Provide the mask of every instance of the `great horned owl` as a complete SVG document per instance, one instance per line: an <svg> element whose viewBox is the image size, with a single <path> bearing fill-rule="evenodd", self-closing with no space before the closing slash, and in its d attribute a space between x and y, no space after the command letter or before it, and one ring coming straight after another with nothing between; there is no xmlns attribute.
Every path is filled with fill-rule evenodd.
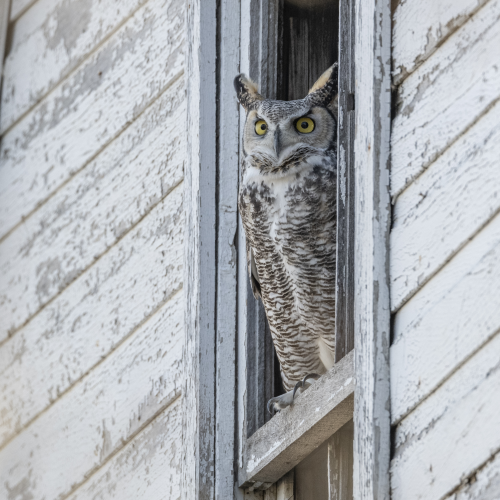
<svg viewBox="0 0 500 500"><path fill-rule="evenodd" d="M269 400L268 408L280 409L291 404L296 388L305 388L307 376L325 373L334 363L335 329L336 223L336 150L337 124L335 107L337 92L337 66L333 65L321 76L304 99L292 101L265 100L258 92L256 85L243 75L236 76L234 83L239 102L246 110L239 198L239 208L246 235L248 269L255 298L262 298L280 364L283 383L288 394Z"/></svg>

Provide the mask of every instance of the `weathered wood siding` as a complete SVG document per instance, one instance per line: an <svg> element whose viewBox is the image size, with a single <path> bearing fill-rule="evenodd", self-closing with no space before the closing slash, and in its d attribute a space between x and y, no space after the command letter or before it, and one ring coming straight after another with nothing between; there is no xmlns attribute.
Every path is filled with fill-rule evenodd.
<svg viewBox="0 0 500 500"><path fill-rule="evenodd" d="M398 86L392 132L392 162L391 193L393 201L393 221L390 241L391 305L393 316L393 340L390 354L391 376L391 420L395 428L391 483L392 499L469 499L498 498L500 494L500 182L500 67L497 60L500 43L500 0L402 0L393 11L393 82Z"/></svg>
<svg viewBox="0 0 500 500"><path fill-rule="evenodd" d="M184 325L183 263L184 253L184 172L186 161L185 6L184 0L12 0L10 15L11 24L1 100L0 136L0 499L179 499L181 486L182 404Z"/></svg>

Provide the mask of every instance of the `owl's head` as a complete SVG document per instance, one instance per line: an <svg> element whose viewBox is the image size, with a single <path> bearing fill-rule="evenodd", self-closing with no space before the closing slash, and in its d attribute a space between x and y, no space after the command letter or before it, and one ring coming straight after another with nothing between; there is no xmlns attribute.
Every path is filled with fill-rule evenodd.
<svg viewBox="0 0 500 500"><path fill-rule="evenodd" d="M333 64L318 80L305 98L293 101L284 101L264 99L258 92L257 86L243 74L238 75L234 82L239 102L247 111L243 142L245 155L257 157L273 170L290 162L290 158L296 157L299 151L301 156L316 155L320 152L335 149L336 137L336 98L338 91L338 75L337 64Z"/></svg>

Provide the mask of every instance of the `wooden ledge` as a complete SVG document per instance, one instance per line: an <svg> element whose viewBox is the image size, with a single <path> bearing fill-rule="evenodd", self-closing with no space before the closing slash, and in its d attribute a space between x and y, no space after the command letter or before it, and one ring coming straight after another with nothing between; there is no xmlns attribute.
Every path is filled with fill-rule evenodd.
<svg viewBox="0 0 500 500"><path fill-rule="evenodd" d="M307 456L353 417L355 380L354 375L354 351L351 351L328 372L297 398L292 406L283 410L257 431L247 440L245 458L239 479L240 487L266 488L278 480Z"/></svg>

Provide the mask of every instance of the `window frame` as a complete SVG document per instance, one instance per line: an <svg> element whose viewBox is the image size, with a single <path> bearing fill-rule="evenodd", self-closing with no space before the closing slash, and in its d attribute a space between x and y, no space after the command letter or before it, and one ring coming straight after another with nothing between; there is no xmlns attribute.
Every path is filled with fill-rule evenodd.
<svg viewBox="0 0 500 500"><path fill-rule="evenodd" d="M250 56L244 48L250 46L252 29L267 34L270 0L191 0L187 8L186 40L187 127L188 143L185 185L186 224L184 293L186 298L183 403L184 407L182 480L183 499L242 498L246 496L238 484L239 472L248 456L248 440L246 436L247 345L239 327L245 324L248 278L241 252L243 236L237 210L237 169L242 121L232 86L234 75L242 71L250 73ZM355 335L352 367L356 384L354 389L354 499L389 498L390 418L389 413L389 344L390 326L388 272L388 239L390 224L389 170L390 113L390 64L391 6L388 0L355 0L356 23L355 60L355 199L354 300ZM269 77L263 92L273 96ZM296 402L314 396L313 387ZM263 44L257 45L262 60Z"/></svg>

